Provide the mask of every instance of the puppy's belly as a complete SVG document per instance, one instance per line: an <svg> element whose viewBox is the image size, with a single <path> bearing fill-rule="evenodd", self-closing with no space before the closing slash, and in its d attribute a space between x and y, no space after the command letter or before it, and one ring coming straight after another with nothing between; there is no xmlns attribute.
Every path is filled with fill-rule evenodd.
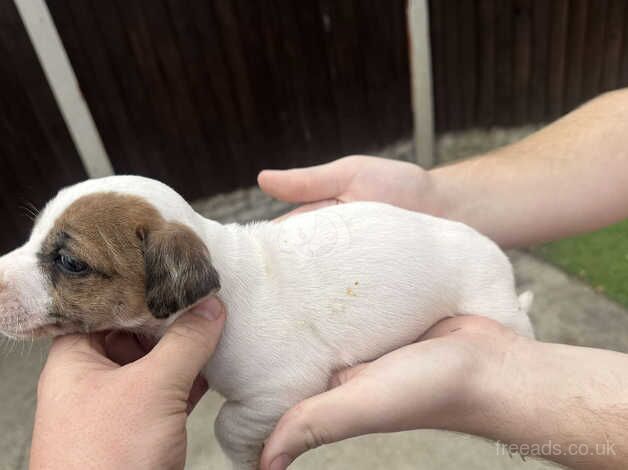
<svg viewBox="0 0 628 470"><path fill-rule="evenodd" d="M439 320L455 312L455 306L443 301L437 301L427 294L422 296L414 286L397 284L389 286L381 285L368 292L359 288L351 289L348 294L345 289L344 295L330 297L322 303L320 311L313 315L305 315L300 325L306 330L300 340L302 344L312 343L312 348L317 347L327 349L334 369L374 359L392 350L415 341L431 326Z"/></svg>
<svg viewBox="0 0 628 470"><path fill-rule="evenodd" d="M406 255L403 263L390 262L390 266L379 263L380 270L374 274L364 270L362 266L336 265L329 259L325 279L316 279L312 270L309 275L304 270L290 282L271 292L259 292L253 302L232 301L229 309L228 322L208 379L220 393L232 400L244 401L264 396L288 406L326 388L330 374L347 366L375 359L386 353L415 341L431 326L444 317L460 312L463 287L455 277L446 283L442 274L430 279L417 262ZM433 267L433 275L440 268Z"/></svg>

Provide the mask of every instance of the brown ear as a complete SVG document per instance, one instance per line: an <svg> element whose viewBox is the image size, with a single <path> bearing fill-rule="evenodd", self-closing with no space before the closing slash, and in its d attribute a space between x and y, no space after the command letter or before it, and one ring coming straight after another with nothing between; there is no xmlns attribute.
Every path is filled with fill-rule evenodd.
<svg viewBox="0 0 628 470"><path fill-rule="evenodd" d="M138 230L138 236L143 239L145 274L145 289L146 301L149 311L157 318L164 319L170 315L191 305L203 297L218 290L220 286L219 276L211 263L209 253L205 245L196 234L183 225L175 223L167 223L161 228L154 230Z"/></svg>

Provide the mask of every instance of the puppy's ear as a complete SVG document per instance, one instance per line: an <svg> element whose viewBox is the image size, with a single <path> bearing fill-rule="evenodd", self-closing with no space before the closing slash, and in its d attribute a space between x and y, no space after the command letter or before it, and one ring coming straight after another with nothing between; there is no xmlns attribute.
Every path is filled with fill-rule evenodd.
<svg viewBox="0 0 628 470"><path fill-rule="evenodd" d="M145 274L145 295L148 308L154 317L162 319L191 305L203 297L220 289L219 275L211 264L209 253L205 245L196 234L183 225L175 223L167 223L162 227L154 230L138 229L137 234L142 241L144 258Z"/></svg>

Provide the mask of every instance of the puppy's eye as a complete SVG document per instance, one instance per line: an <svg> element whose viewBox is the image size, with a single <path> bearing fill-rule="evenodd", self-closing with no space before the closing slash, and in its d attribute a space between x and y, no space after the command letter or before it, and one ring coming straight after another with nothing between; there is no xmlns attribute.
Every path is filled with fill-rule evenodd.
<svg viewBox="0 0 628 470"><path fill-rule="evenodd" d="M59 254L55 260L56 265L63 271L70 274L82 274L87 272L89 268L87 264L78 259L68 255L63 254Z"/></svg>

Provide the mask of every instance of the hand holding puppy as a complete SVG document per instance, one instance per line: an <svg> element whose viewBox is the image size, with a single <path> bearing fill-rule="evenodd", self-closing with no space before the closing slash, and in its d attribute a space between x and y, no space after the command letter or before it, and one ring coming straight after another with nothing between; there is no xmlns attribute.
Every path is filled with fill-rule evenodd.
<svg viewBox="0 0 628 470"><path fill-rule="evenodd" d="M283 416L266 442L261 459L261 470L283 470L301 454L318 446L365 434L394 432L418 429L441 429L482 436L496 441L497 452L519 453L524 457L528 456L548 458L574 469L625 469L628 461L628 430L625 425L627 417L628 355L610 351L540 342L520 336L496 322L483 317L465 316L443 320L430 329L419 342L400 348L372 362L342 371L334 377L330 390L299 403ZM553 446L551 455L536 450L549 445Z"/></svg>
<svg viewBox="0 0 628 470"><path fill-rule="evenodd" d="M443 320L429 330L419 342L400 348L374 361L343 370L334 377L329 391L304 401L285 414L266 443L261 460L262 470L283 470L299 455L313 448L363 434L393 432L423 428L460 429L483 415L487 401L480 391L481 386L499 379L492 374L516 343L523 339L498 323L482 317L464 316Z"/></svg>
<svg viewBox="0 0 628 470"><path fill-rule="evenodd" d="M107 336L103 333L88 335L69 335L55 339L38 385L38 399L30 459L30 469L54 469L131 468L136 469L183 468L186 454L186 438L185 427L188 413L208 387L197 377L201 369L211 356L218 342L225 319L223 308L217 299L209 298L175 321L154 348L148 353L130 336Z"/></svg>
<svg viewBox="0 0 628 470"><path fill-rule="evenodd" d="M258 182L262 190L277 199L289 202L305 204L286 216L342 202L373 201L387 203L409 210L438 215L439 209L431 199L434 193L432 189L433 184L430 173L411 163L368 156L354 156L345 157L328 163L312 167L286 170L263 170L258 177Z"/></svg>

